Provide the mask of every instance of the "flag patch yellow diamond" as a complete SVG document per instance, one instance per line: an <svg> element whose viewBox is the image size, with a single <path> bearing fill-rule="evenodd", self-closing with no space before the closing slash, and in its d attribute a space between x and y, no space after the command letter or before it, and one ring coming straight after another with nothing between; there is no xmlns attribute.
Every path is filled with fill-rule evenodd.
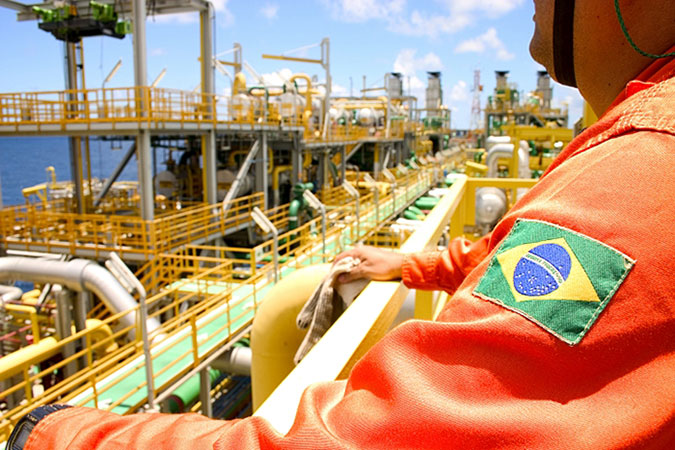
<svg viewBox="0 0 675 450"><path fill-rule="evenodd" d="M519 219L494 256L486 272L475 289L474 294L507 307L533 321L557 337L572 345L580 341L617 290L635 263L631 258L603 243L568 229L541 221Z"/></svg>

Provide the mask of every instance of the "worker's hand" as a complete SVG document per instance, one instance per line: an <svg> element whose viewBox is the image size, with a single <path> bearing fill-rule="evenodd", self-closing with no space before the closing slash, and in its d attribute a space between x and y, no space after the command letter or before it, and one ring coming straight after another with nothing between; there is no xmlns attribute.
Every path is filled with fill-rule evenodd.
<svg viewBox="0 0 675 450"><path fill-rule="evenodd" d="M350 270L352 271L339 275L338 282L345 283L356 279L363 278L379 281L383 281L396 280L401 278L401 274L403 261L403 255L395 252L380 249L368 246L358 246L340 254L335 258L335 262L349 256L357 259L361 262Z"/></svg>

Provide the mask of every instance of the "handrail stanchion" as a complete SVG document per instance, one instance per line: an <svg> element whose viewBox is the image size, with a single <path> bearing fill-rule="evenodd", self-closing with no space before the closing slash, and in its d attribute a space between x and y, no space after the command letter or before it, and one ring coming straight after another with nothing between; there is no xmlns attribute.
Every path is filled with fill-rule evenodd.
<svg viewBox="0 0 675 450"><path fill-rule="evenodd" d="M381 172L386 179L391 183L392 187L393 207L392 211L392 215L395 215L397 210L396 199L396 190L397 186L396 179L390 171L386 168L384 168Z"/></svg>
<svg viewBox="0 0 675 450"><path fill-rule="evenodd" d="M279 273L278 250L278 230L273 224L258 207L254 207L251 213L251 217L262 230L265 233L272 233L273 237L273 254L274 276L275 285L278 281ZM255 267L255 260L252 261L252 267Z"/></svg>
<svg viewBox="0 0 675 450"><path fill-rule="evenodd" d="M303 198L308 202L309 206L316 210L319 210L322 216L322 260L325 264L326 260L326 210L324 204L319 201L317 197L308 190L306 189L303 193Z"/></svg>
<svg viewBox="0 0 675 450"><path fill-rule="evenodd" d="M379 224L379 189L375 181L370 174L366 173L364 175L364 179L370 186L372 190L373 188L375 207L375 216L376 220L375 227Z"/></svg>
<svg viewBox="0 0 675 450"><path fill-rule="evenodd" d="M351 184L346 181L343 181L342 186L347 192L351 196L355 199L355 204L356 226L356 237L355 241L358 242L360 238L360 216L359 212L360 206L360 195L358 191Z"/></svg>
<svg viewBox="0 0 675 450"><path fill-rule="evenodd" d="M105 263L106 268L114 275L123 286L129 290L135 291L139 294L140 309L140 326L145 362L145 367L147 386L148 412L159 412L159 408L155 405L155 391L152 362L152 356L150 352L150 345L148 336L147 325L148 314L147 309L146 298L147 294L143 286L140 282L115 252L111 252L110 257Z"/></svg>

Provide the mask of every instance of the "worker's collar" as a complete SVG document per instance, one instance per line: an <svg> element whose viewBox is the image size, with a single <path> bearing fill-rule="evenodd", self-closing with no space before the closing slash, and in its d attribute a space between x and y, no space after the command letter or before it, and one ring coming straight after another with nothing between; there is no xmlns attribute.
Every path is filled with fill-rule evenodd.
<svg viewBox="0 0 675 450"><path fill-rule="evenodd" d="M641 91L649 88L660 82L664 81L675 76L675 57L656 59L632 80L628 82L626 86L621 92L610 106L607 111L609 111L629 97ZM666 52L675 51L675 45Z"/></svg>

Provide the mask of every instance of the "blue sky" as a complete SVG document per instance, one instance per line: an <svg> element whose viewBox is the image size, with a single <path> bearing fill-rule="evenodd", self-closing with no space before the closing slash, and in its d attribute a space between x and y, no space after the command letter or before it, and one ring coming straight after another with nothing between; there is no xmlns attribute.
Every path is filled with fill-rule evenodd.
<svg viewBox="0 0 675 450"><path fill-rule="evenodd" d="M494 70L510 70L509 80L526 92L533 90L536 83L536 71L542 67L530 58L528 47L533 25L534 4L527 0L226 0L214 0L216 19L215 53L227 51L235 41L242 45L244 59L259 73L273 79L277 71L304 72L324 80L323 69L315 65L261 59L262 53L279 54L330 38L331 48L331 70L334 94L349 94L351 81L355 95L362 86L365 74L367 86L381 86L385 72L398 71L405 75L404 88L423 101L427 70L441 70L445 104L453 108L453 127L464 128L469 126L472 96L473 72L479 68L484 89L481 99L481 106L494 87ZM4 44L1 51L4 69L0 78L0 92L59 90L64 86L63 45L49 34L38 29L37 22L16 22L16 12L0 7L0 39ZM192 91L199 83L199 26L196 12L167 16L149 17L147 28L148 76L149 83L166 67L167 73L158 86ZM133 85L132 40L129 36L122 40L105 37L86 38L84 42L86 83L89 88L100 87L103 80L119 59L123 60L122 68L107 86L120 87ZM580 116L581 100L576 90L555 84L554 89L554 107L564 102L570 105L570 124ZM230 80L217 73L216 84L218 93L229 93ZM300 53L308 57L320 57L319 48L313 48Z"/></svg>

